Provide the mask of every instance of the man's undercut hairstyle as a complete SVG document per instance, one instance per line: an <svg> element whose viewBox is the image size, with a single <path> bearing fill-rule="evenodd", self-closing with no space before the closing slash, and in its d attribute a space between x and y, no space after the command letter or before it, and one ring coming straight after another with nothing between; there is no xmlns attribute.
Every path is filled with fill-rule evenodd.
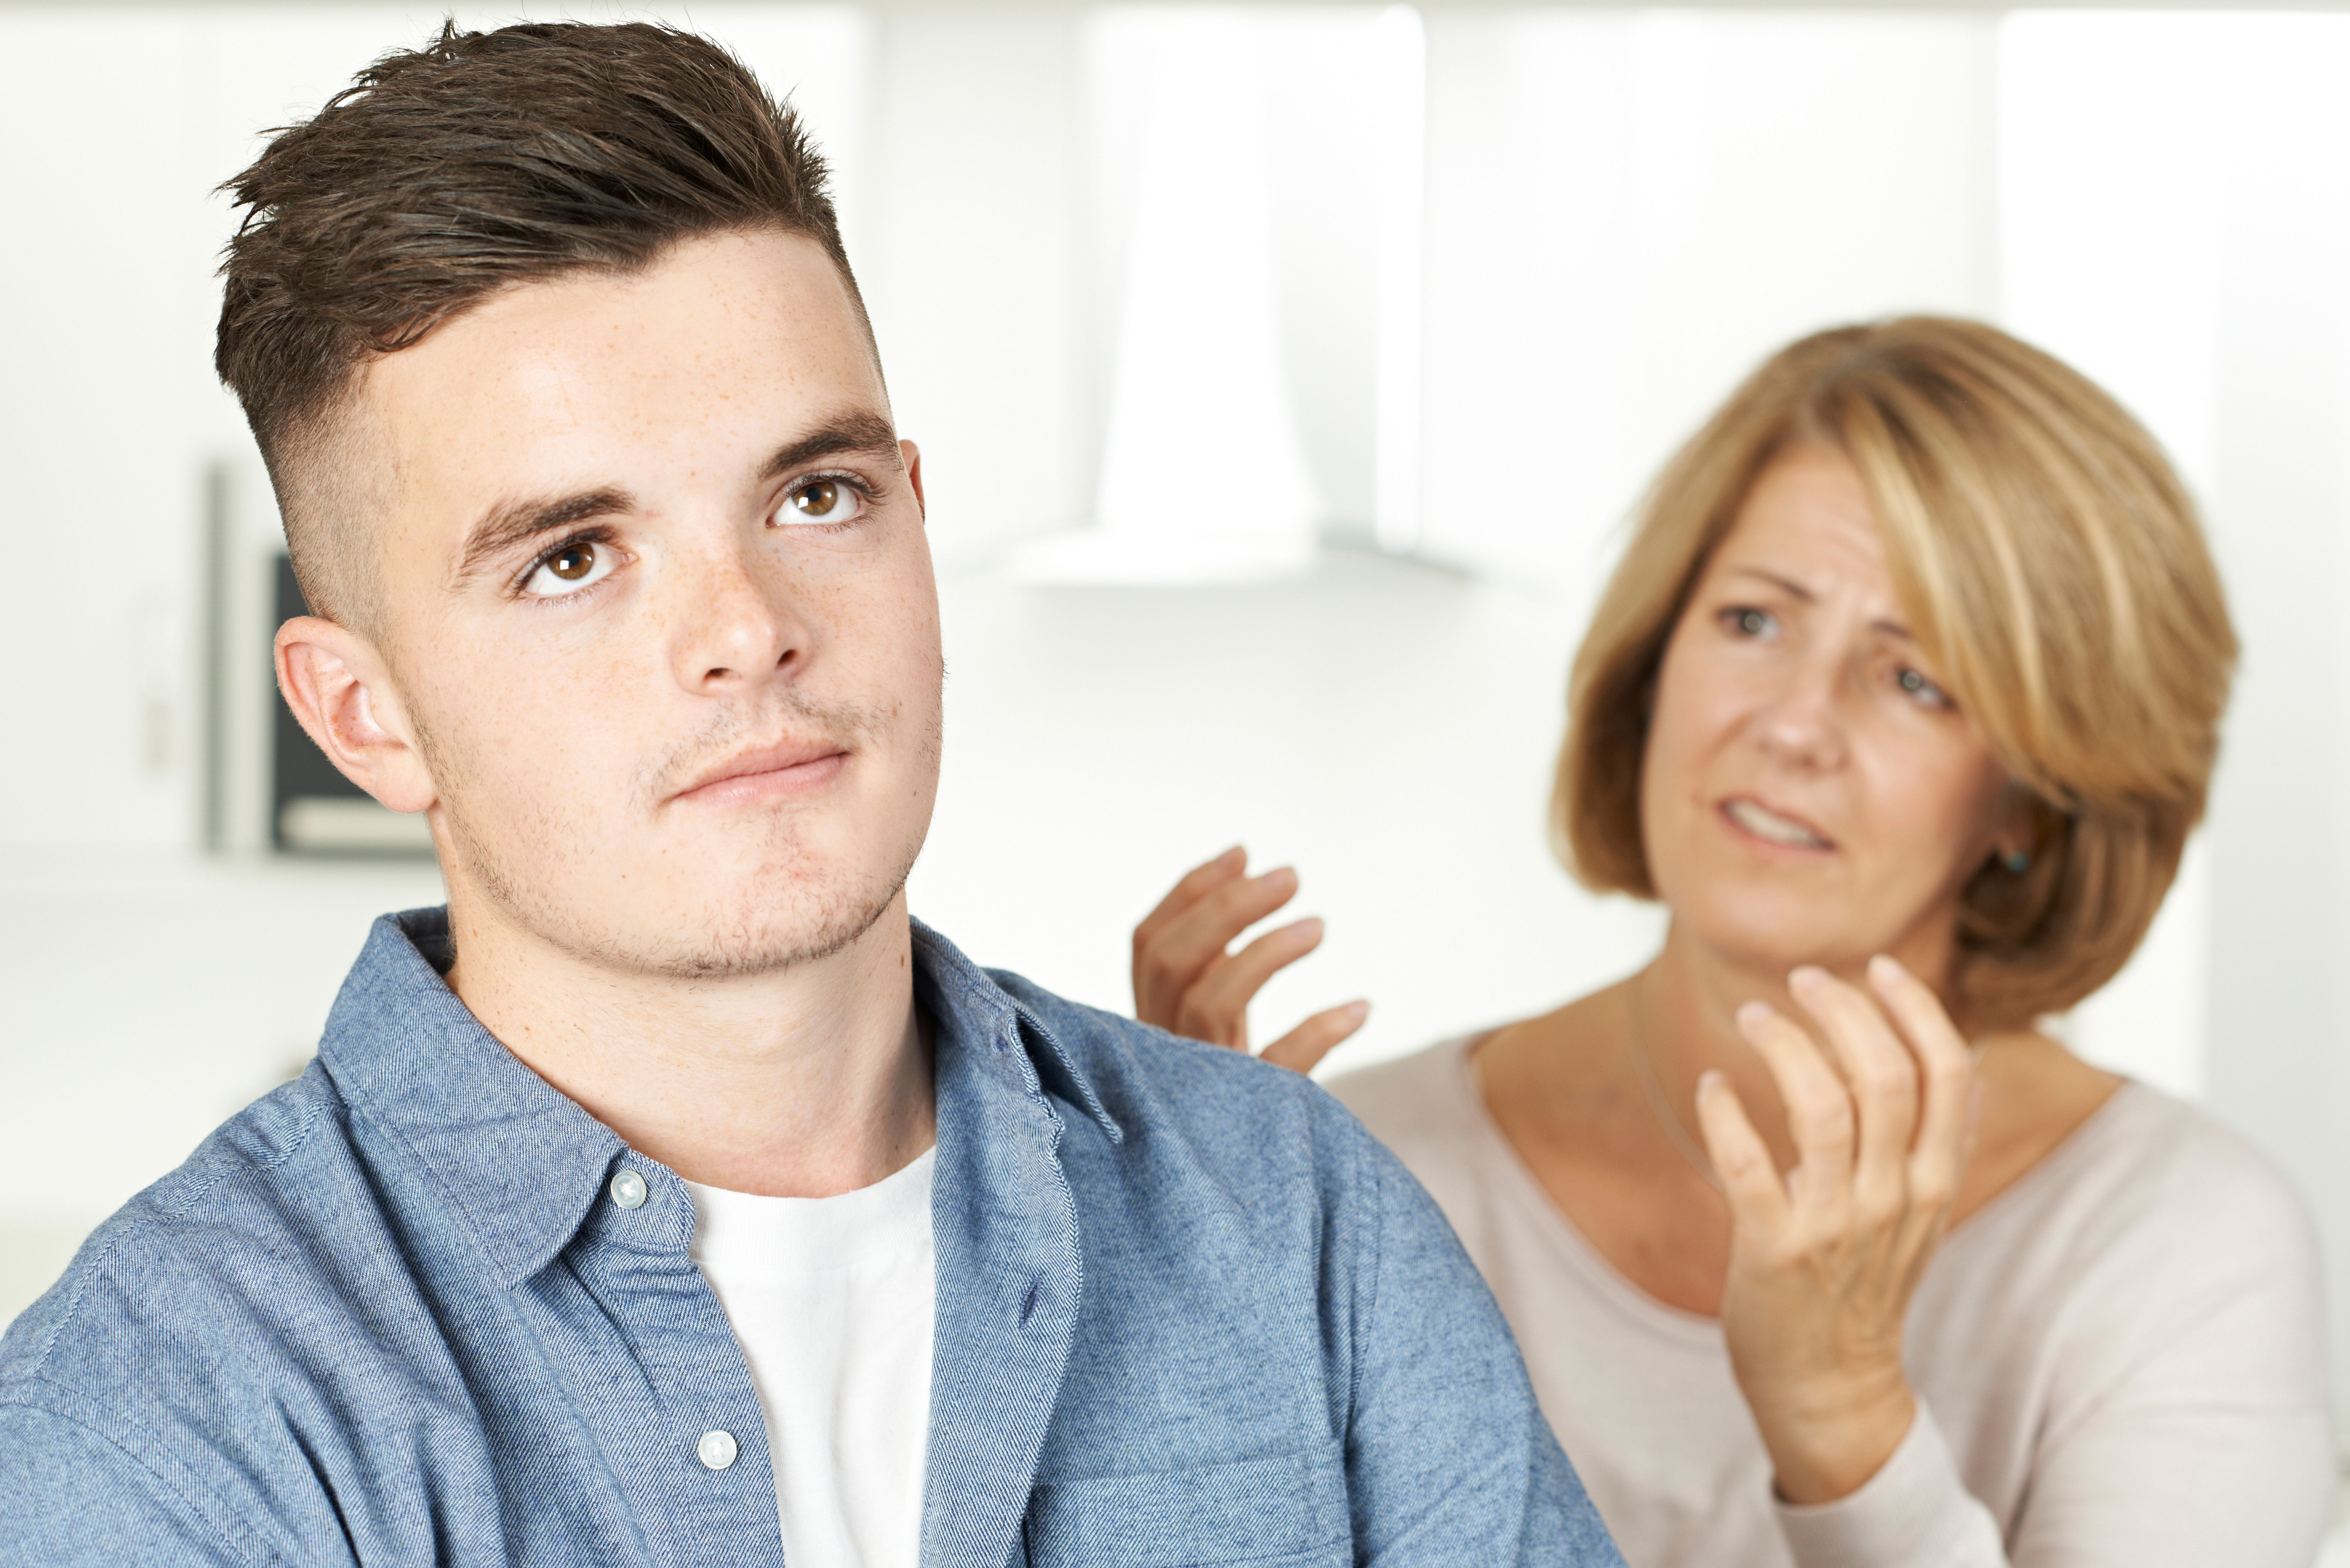
<svg viewBox="0 0 2350 1568"><path fill-rule="evenodd" d="M226 251L215 369L242 401L275 486L297 578L313 610L338 620L368 614L372 542L348 526L359 503L347 471L358 452L336 427L370 358L400 351L500 289L579 271L639 271L682 240L727 232L784 232L810 237L832 258L862 317L828 188L828 171L793 110L770 97L743 63L713 42L659 25L526 24L487 33L460 32L452 21L427 47L385 55L307 122L278 130L259 159L224 187L246 212Z"/></svg>

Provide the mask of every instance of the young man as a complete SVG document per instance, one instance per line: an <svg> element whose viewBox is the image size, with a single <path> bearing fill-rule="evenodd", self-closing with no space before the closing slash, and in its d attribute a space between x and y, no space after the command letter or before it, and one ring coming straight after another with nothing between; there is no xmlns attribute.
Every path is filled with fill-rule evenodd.
<svg viewBox="0 0 2350 1568"><path fill-rule="evenodd" d="M1348 1116L1302 1078L1084 1009L972 964L908 915L902 887L927 830L940 762L941 658L915 447L899 441L816 154L735 61L694 37L650 26L525 26L388 57L242 175L217 357L266 454L309 605L276 639L286 699L335 763L389 806L430 816L450 903L377 923L305 1076L244 1112L102 1229L0 1346L0 1559L11 1563L801 1564L1616 1563L1616 1555L1538 1413L1498 1314L1432 1204Z"/></svg>

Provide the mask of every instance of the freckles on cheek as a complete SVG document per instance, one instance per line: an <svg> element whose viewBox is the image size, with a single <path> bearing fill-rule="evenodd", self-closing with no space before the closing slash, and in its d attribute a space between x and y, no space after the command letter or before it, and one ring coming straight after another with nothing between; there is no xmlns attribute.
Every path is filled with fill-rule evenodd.
<svg viewBox="0 0 2350 1568"><path fill-rule="evenodd" d="M498 772L512 776L540 776L569 765L579 750L578 738L606 705L598 701L598 681L581 670L556 666L545 659L508 655L454 659L448 685L455 711L463 712L473 752Z"/></svg>

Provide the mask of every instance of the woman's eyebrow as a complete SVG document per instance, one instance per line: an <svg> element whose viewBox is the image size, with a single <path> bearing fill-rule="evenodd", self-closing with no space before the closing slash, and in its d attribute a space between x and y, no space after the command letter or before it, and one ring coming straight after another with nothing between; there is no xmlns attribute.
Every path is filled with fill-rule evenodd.
<svg viewBox="0 0 2350 1568"><path fill-rule="evenodd" d="M1733 564L1725 567L1725 574L1731 576L1744 576L1768 584L1803 603L1814 603L1817 597L1813 591L1793 579L1762 567L1746 564ZM1898 619L1880 618L1870 622L1871 630L1908 642L1915 643L1915 636L1905 623Z"/></svg>
<svg viewBox="0 0 2350 1568"><path fill-rule="evenodd" d="M1728 567L1728 575L1751 577L1769 584L1802 602L1813 602L1817 597L1813 591L1796 581L1756 566L1734 564Z"/></svg>
<svg viewBox="0 0 2350 1568"><path fill-rule="evenodd" d="M501 502L489 508L466 533L451 582L452 587L462 587L487 566L520 543L540 535L572 526L589 518L632 511L636 503L627 491L608 487L555 499L528 499Z"/></svg>

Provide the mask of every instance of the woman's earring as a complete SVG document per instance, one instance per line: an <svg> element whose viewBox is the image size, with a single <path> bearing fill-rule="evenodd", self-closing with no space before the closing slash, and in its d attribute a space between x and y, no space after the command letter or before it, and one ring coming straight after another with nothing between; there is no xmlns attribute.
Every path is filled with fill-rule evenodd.
<svg viewBox="0 0 2350 1568"><path fill-rule="evenodd" d="M2025 851L2019 849L2007 852L2002 858L2002 865L2010 874L2020 876L2029 869L2032 857Z"/></svg>

